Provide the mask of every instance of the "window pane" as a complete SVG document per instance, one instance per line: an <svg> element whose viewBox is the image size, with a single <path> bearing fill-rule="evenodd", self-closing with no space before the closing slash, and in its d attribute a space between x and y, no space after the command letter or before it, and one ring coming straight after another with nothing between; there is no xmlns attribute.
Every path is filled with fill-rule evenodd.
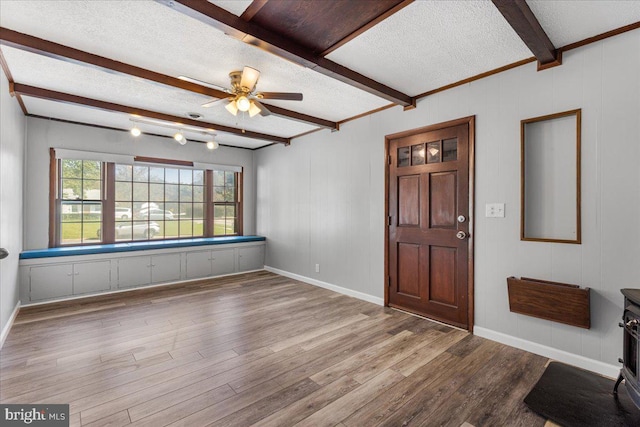
<svg viewBox="0 0 640 427"><path fill-rule="evenodd" d="M436 142L431 142L427 144L426 154L427 158L427 163L438 163L441 161L440 142L438 141Z"/></svg>
<svg viewBox="0 0 640 427"><path fill-rule="evenodd" d="M168 185L165 185L165 200L168 201L175 201L175 202L179 201L179 185L170 184L166 184Z"/></svg>
<svg viewBox="0 0 640 427"><path fill-rule="evenodd" d="M101 193L101 181L97 180L83 180L83 198L89 200L99 200L102 198Z"/></svg>
<svg viewBox="0 0 640 427"><path fill-rule="evenodd" d="M155 182L160 183L164 182L165 178L164 174L165 170L164 168L154 167L150 167L149 170L149 181L151 182Z"/></svg>
<svg viewBox="0 0 640 427"><path fill-rule="evenodd" d="M225 215L225 206L223 205L218 205L214 206L214 217L217 218L223 218Z"/></svg>
<svg viewBox="0 0 640 427"><path fill-rule="evenodd" d="M179 221L180 225L180 229L179 231L180 237L189 237L193 235L193 224L191 220L183 220Z"/></svg>
<svg viewBox="0 0 640 427"><path fill-rule="evenodd" d="M193 201L193 193L192 186L188 185L180 185L180 201L183 202L189 202Z"/></svg>
<svg viewBox="0 0 640 427"><path fill-rule="evenodd" d="M457 138L448 139L443 141L443 147L442 158L443 162L452 161L457 160Z"/></svg>
<svg viewBox="0 0 640 427"><path fill-rule="evenodd" d="M225 172L225 185L228 186L235 186L235 172Z"/></svg>
<svg viewBox="0 0 640 427"><path fill-rule="evenodd" d="M402 167L409 166L410 164L410 147L399 147L397 150L397 165L398 167Z"/></svg>
<svg viewBox="0 0 640 427"><path fill-rule="evenodd" d="M193 171L191 170L180 170L180 184L192 184L193 182Z"/></svg>
<svg viewBox="0 0 640 427"><path fill-rule="evenodd" d="M132 180L132 176L133 168L131 165L116 165L115 168L115 179L121 181L130 181Z"/></svg>
<svg viewBox="0 0 640 427"><path fill-rule="evenodd" d="M164 184L160 184L153 183L149 184L149 200L157 202L161 202L164 201L165 197L165 188Z"/></svg>
<svg viewBox="0 0 640 427"><path fill-rule="evenodd" d="M133 217L133 212L132 203L128 202L116 202L115 211L115 216L114 214L116 220L131 220Z"/></svg>
<svg viewBox="0 0 640 427"><path fill-rule="evenodd" d="M102 211L102 204L94 202L84 202L82 205L82 213L83 211L82 220L83 222L90 221L101 221Z"/></svg>
<svg viewBox="0 0 640 427"><path fill-rule="evenodd" d="M229 218L228 219L227 217L226 222L225 234L235 234L235 219Z"/></svg>
<svg viewBox="0 0 640 427"><path fill-rule="evenodd" d="M224 200L227 202L234 202L235 200L235 195L236 191L235 187L225 187L225 189Z"/></svg>
<svg viewBox="0 0 640 427"><path fill-rule="evenodd" d="M232 217L230 218L235 218L236 216L236 209L234 205L227 205L225 208L225 213L227 218Z"/></svg>
<svg viewBox="0 0 640 427"><path fill-rule="evenodd" d="M173 221L165 221L164 226L164 232L165 238L175 238L179 237L179 221L175 220Z"/></svg>
<svg viewBox="0 0 640 427"><path fill-rule="evenodd" d="M215 202L221 202L225 200L225 188L223 187L214 187L214 191L213 200Z"/></svg>
<svg viewBox="0 0 640 427"><path fill-rule="evenodd" d="M93 222L83 223L83 243L91 243L95 244L101 242L101 238L98 231L101 227L100 223Z"/></svg>
<svg viewBox="0 0 640 427"><path fill-rule="evenodd" d="M203 220L194 220L193 223L193 235L194 237L199 236L203 236L204 234Z"/></svg>
<svg viewBox="0 0 640 427"><path fill-rule="evenodd" d="M134 166L133 169L133 181L142 182L148 182L149 180L149 168L145 166Z"/></svg>
<svg viewBox="0 0 640 427"><path fill-rule="evenodd" d="M62 179L62 199L67 200L80 200L82 196L82 180L78 179Z"/></svg>
<svg viewBox="0 0 640 427"><path fill-rule="evenodd" d="M204 187L197 186L193 186L193 201L196 202L203 202L204 200Z"/></svg>
<svg viewBox="0 0 640 427"><path fill-rule="evenodd" d="M193 211L192 213L193 208L191 203L180 203L180 207L179 212L180 219L183 219L192 218Z"/></svg>
<svg viewBox="0 0 640 427"><path fill-rule="evenodd" d="M166 170L165 168L165 173L164 182L171 184L178 184L179 182L179 170L177 169L173 169L167 168Z"/></svg>
<svg viewBox="0 0 640 427"><path fill-rule="evenodd" d="M133 185L133 201L139 201L143 202L148 200L149 199L148 194L149 196L148 189L148 183L134 182Z"/></svg>
<svg viewBox="0 0 640 427"><path fill-rule="evenodd" d="M204 217L204 204L200 203L194 203L192 208L193 214L193 218L196 219L203 219Z"/></svg>
<svg viewBox="0 0 640 427"><path fill-rule="evenodd" d="M133 193L132 192L132 182L120 182L116 181L115 186L115 200L122 201L127 201L132 200Z"/></svg>
<svg viewBox="0 0 640 427"><path fill-rule="evenodd" d="M61 244L68 244L81 243L82 223L78 222L72 223L61 223Z"/></svg>
<svg viewBox="0 0 640 427"><path fill-rule="evenodd" d="M171 215L168 214L166 215L173 216L175 220L178 216L180 214L179 205L178 203L165 203L164 206L164 210L168 211ZM170 219L172 218L167 218Z"/></svg>
<svg viewBox="0 0 640 427"><path fill-rule="evenodd" d="M193 183L196 185L204 185L204 171L202 170L194 170L193 173Z"/></svg>
<svg viewBox="0 0 640 427"><path fill-rule="evenodd" d="M83 178L88 179L101 180L101 162L97 161L83 161Z"/></svg>
<svg viewBox="0 0 640 427"><path fill-rule="evenodd" d="M425 148L424 144L419 144L411 146L412 158L411 164L414 165L421 165L425 164Z"/></svg>
<svg viewBox="0 0 640 427"><path fill-rule="evenodd" d="M61 210L60 214L62 222L76 222L81 220L82 203L78 202L64 202L64 200L61 204Z"/></svg>
<svg viewBox="0 0 640 427"><path fill-rule="evenodd" d="M214 178L214 186L224 186L224 171L215 171L213 172Z"/></svg>
<svg viewBox="0 0 640 427"><path fill-rule="evenodd" d="M118 221L115 225L115 237L117 241L128 241L132 240L132 233L133 229L132 222L124 222Z"/></svg>
<svg viewBox="0 0 640 427"><path fill-rule="evenodd" d="M63 178L82 178L82 160L62 160L62 172L61 174Z"/></svg>

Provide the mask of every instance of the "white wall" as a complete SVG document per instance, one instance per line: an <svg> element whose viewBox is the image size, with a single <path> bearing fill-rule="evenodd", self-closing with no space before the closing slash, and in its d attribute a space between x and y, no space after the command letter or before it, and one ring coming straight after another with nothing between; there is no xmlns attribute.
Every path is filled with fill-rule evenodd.
<svg viewBox="0 0 640 427"><path fill-rule="evenodd" d="M25 135L25 119L16 99L11 97L9 93L8 82L4 74L0 71L0 243L0 247L6 248L9 252L9 256L0 262L0 346L8 331L8 325L18 303L18 256L23 247L23 174Z"/></svg>
<svg viewBox="0 0 640 427"><path fill-rule="evenodd" d="M383 298L384 244L384 135L471 115L476 115L475 274L475 332L568 361L614 376L621 353L621 331L617 326L624 302L619 288L640 286L640 167L640 29L565 53L562 66L539 72L532 63L419 100L417 109L404 112L399 106L343 125L338 133L322 131L295 140L290 147L274 146L257 151L257 233L268 238L266 264L274 268L376 297ZM582 245L523 242L519 240L520 120L578 108L582 108ZM509 312L506 278L513 275L572 283L592 288L590 331ZM485 203L506 202L506 218L484 218ZM315 273L315 263L320 264L320 273Z"/></svg>
<svg viewBox="0 0 640 427"><path fill-rule="evenodd" d="M28 133L25 202L25 249L39 249L48 247L49 147L161 158L219 164L242 166L244 174L244 204L243 229L245 235L255 234L255 184L253 158L253 151L239 148L221 147L213 151L209 150L201 143L189 143L184 146L179 145L171 138L145 135L135 138L126 132L72 124L31 117L27 120Z"/></svg>

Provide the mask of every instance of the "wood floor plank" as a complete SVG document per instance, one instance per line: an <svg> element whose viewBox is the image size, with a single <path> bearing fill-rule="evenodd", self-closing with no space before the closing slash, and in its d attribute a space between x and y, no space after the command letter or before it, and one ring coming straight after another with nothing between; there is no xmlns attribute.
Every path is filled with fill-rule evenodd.
<svg viewBox="0 0 640 427"><path fill-rule="evenodd" d="M544 358L499 344L393 309L383 307L263 271L22 308L0 352L0 403L69 403L70 425L159 427L170 426L338 426L342 427L459 425L488 426L542 426L545 421L527 409L522 399L544 371Z"/></svg>

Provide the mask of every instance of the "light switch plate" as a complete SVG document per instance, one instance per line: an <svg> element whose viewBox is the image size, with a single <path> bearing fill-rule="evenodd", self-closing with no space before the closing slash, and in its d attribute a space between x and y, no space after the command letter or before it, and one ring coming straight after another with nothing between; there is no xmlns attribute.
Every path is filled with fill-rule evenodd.
<svg viewBox="0 0 640 427"><path fill-rule="evenodd" d="M503 203L489 203L485 205L485 217L504 218L505 216L505 204Z"/></svg>

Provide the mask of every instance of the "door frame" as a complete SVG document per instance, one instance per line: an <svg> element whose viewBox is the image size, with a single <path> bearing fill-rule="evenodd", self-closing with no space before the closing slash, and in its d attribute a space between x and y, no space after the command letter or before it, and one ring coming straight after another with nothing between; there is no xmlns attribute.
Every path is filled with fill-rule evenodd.
<svg viewBox="0 0 640 427"><path fill-rule="evenodd" d="M474 209L475 189L474 185L475 167L475 115L422 127L384 136L385 137L385 213L384 274L384 306L389 306L389 287L390 283L389 262L389 227L388 223L389 213L389 197L390 153L389 149L391 140L410 136L421 133L433 131L445 128L468 124L469 164L469 229L468 248L468 314L468 331L472 333L474 324Z"/></svg>

